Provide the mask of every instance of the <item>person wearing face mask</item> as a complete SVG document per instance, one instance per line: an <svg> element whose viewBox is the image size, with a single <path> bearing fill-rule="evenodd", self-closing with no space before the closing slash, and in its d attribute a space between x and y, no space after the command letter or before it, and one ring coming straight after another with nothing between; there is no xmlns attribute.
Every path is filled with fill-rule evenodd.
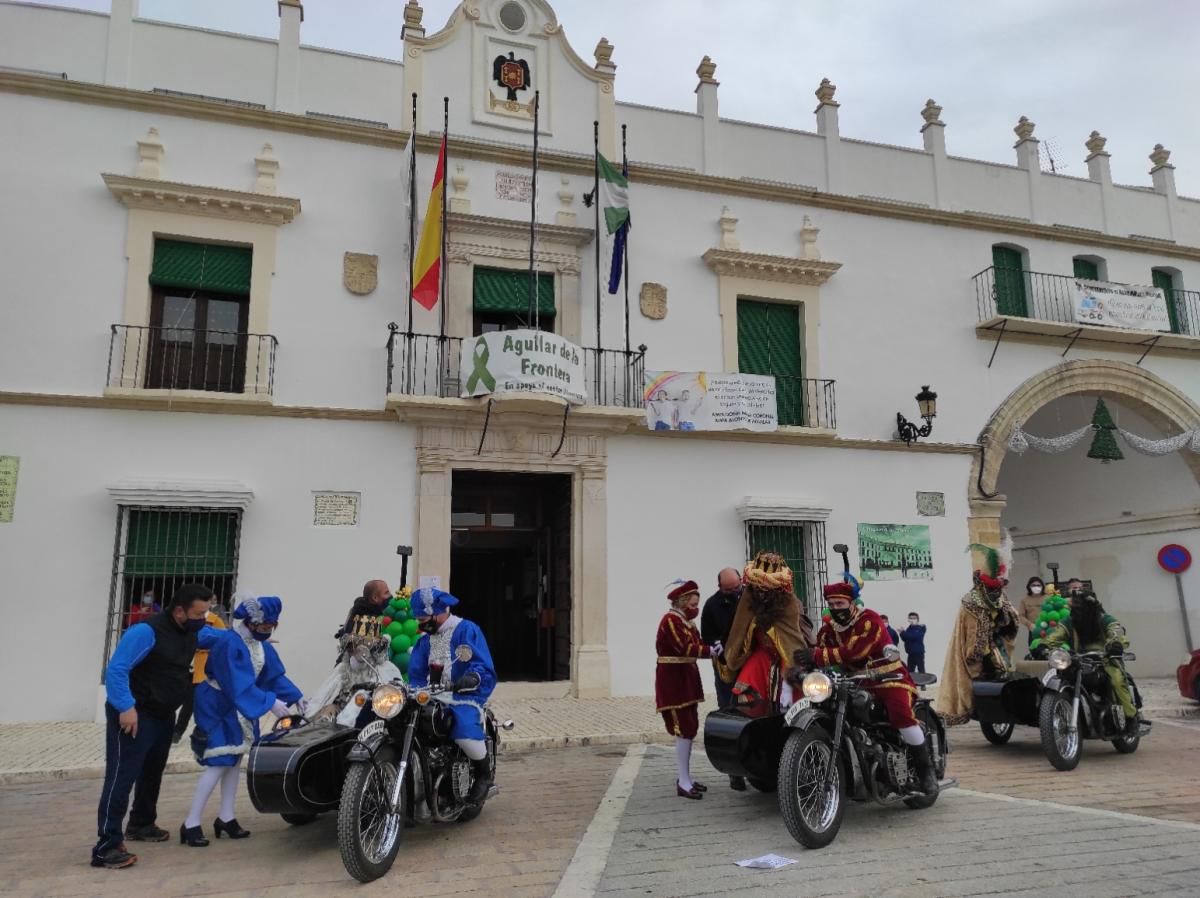
<svg viewBox="0 0 1200 898"><path fill-rule="evenodd" d="M200 584L185 584L175 593L167 610L129 628L120 640L106 670L106 768L98 809L98 840L91 853L91 866L115 869L131 866L139 859L126 848L125 841L163 842L170 834L156 825L156 811L162 776L168 758L175 715L191 686L191 665L197 648L211 648L219 636L204 624L213 590ZM134 797L127 828L122 828L132 790Z"/></svg>
<svg viewBox="0 0 1200 898"><path fill-rule="evenodd" d="M257 597L239 591L232 629L219 632L206 662L206 680L195 688L194 707L196 725L190 742L197 761L204 768L197 783L189 815L180 828L180 843L202 848L209 844L200 823L206 802L219 783L221 787L220 811L213 823L215 838L226 835L235 840L251 835L237 821L234 813L241 759L259 735L258 722L269 710L278 718L290 715L289 704L301 702L302 694L288 676L275 648L268 642L279 623L283 602L276 596Z"/></svg>
<svg viewBox="0 0 1200 898"><path fill-rule="evenodd" d="M1021 600L1019 610L1020 623L1028 629L1028 642L1032 643L1034 626L1040 615L1042 607L1045 601L1045 587L1044 580L1036 575L1027 580L1026 594Z"/></svg>
<svg viewBox="0 0 1200 898"><path fill-rule="evenodd" d="M491 764L485 740L483 707L495 688L497 679L489 647L482 631L474 622L459 617L450 610L460 602L454 595L431 587L423 587L412 594L410 607L423 634L412 648L408 672L410 686L417 687L442 684L447 676L452 695L441 697L453 713L454 721L450 735L472 763L474 776L468 800L477 804L485 799L492 784Z"/></svg>
<svg viewBox="0 0 1200 898"><path fill-rule="evenodd" d="M1122 658L1129 645L1125 630L1116 618L1106 612L1093 591L1084 587L1081 581L1076 579L1068 582L1069 617L1062 619L1043 639L1038 653L1043 656L1055 648L1068 647L1078 652L1103 651L1108 657L1105 663L1105 671L1110 685L1114 720L1120 726L1122 722L1127 733L1138 732L1138 710L1124 668Z"/></svg>
<svg viewBox="0 0 1200 898"><path fill-rule="evenodd" d="M187 729L192 716L194 693L194 688L206 679L205 669L208 653L206 649L197 649L193 663L193 672L192 677L193 689L188 691L186 698L178 713L173 736L172 743L176 744L180 742ZM210 609L206 616L207 626L220 630L226 629L224 618L220 612L222 607L218 599L215 595L210 603Z"/></svg>
<svg viewBox="0 0 1200 898"><path fill-rule="evenodd" d="M139 602L131 608L127 616L126 624L127 628L137 623L145 622L161 611L161 607L155 600L154 587L147 587L143 592Z"/></svg>
<svg viewBox="0 0 1200 898"><path fill-rule="evenodd" d="M919 615L915 612L910 612L907 619L907 626L899 632L907 653L906 666L910 672L916 672L925 673L925 638L927 629L926 625L920 623Z"/></svg>
<svg viewBox="0 0 1200 898"><path fill-rule="evenodd" d="M741 574L737 569L729 567L721 570L718 575L718 590L705 601L700 620L700 631L702 642L713 648L724 645L728 639L743 587ZM712 660L714 672L714 684L718 707L723 710L733 705L733 683L735 675L724 662L720 652L714 650ZM730 776L730 787L737 791L745 791L747 785L743 776Z"/></svg>
<svg viewBox="0 0 1200 898"><path fill-rule="evenodd" d="M698 704L703 701L703 691L698 666L699 659L711 657L712 651L696 628L695 621L699 614L699 588L693 580L674 580L668 587L667 598L671 606L660 622L656 637L657 661L655 679L656 711L662 715L668 734L675 736L676 758L678 771L677 796L695 800L702 799L707 788L690 777L690 760L693 742L698 732Z"/></svg>
<svg viewBox="0 0 1200 898"><path fill-rule="evenodd" d="M973 681L979 679L993 680L1005 677L1014 670L1012 659L1014 643L1019 627L1019 616L1004 593L1011 556L1011 541L1005 532L1000 551L978 544L968 547L984 556L986 568L974 571L972 589L962 600L946 655L936 705L947 726L958 725L970 721L974 703Z"/></svg>

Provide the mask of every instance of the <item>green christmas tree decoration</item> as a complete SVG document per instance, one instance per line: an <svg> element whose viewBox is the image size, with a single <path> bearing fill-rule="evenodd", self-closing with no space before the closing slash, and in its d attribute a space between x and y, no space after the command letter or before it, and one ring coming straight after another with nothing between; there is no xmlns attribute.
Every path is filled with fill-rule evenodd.
<svg viewBox="0 0 1200 898"><path fill-rule="evenodd" d="M1116 426L1102 398L1098 398L1091 425L1097 429L1087 456L1096 459L1106 463L1115 460L1122 460L1124 457L1115 439Z"/></svg>

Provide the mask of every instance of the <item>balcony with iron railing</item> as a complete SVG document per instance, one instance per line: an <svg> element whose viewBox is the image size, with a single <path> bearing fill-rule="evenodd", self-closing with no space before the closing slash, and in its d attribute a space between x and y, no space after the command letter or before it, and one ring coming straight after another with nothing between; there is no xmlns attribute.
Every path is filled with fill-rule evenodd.
<svg viewBox="0 0 1200 898"><path fill-rule="evenodd" d="M458 398L461 394L460 372L463 338L457 337L406 333L392 324L387 341L387 394L391 397L423 397ZM582 348L587 405L628 410L640 414L644 410L645 366L646 347L642 345L635 350ZM813 428L831 431L836 430L836 400L833 380L776 376L777 419L781 427Z"/></svg>
<svg viewBox="0 0 1200 898"><path fill-rule="evenodd" d="M1077 320L1077 291L1075 277L991 266L973 276L977 315L977 334L996 340L996 349L1005 337L1027 335L1065 338L1068 350L1080 338L1091 342L1124 344L1132 348L1141 347L1145 353L1157 346L1200 351L1200 292L1177 289L1164 289L1171 331L1159 331L1085 323ZM1129 286L1113 283L1114 288Z"/></svg>
<svg viewBox="0 0 1200 898"><path fill-rule="evenodd" d="M273 394L277 339L274 335L190 328L112 325L107 370L106 393L110 395L176 396L181 392L194 398L233 398L270 402Z"/></svg>

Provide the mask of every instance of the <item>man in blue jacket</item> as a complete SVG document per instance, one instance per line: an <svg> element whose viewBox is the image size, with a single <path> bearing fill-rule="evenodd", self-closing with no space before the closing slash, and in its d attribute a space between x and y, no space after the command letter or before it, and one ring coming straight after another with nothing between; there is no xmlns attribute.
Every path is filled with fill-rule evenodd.
<svg viewBox="0 0 1200 898"><path fill-rule="evenodd" d="M460 601L451 594L428 587L416 590L411 599L411 609L424 635L412 649L409 667L410 685L417 687L446 683L452 688L453 696L444 699L455 717L451 736L471 761L474 775L468 801L479 803L485 799L492 782L491 764L485 740L483 707L496 685L497 678L486 640L478 625L458 617L449 610Z"/></svg>
<svg viewBox="0 0 1200 898"><path fill-rule="evenodd" d="M904 643L907 655L906 665L911 673L917 672L925 673L925 647L924 643L927 627L919 622L919 615L915 612L909 612L907 626L900 632L900 636Z"/></svg>
<svg viewBox="0 0 1200 898"><path fill-rule="evenodd" d="M192 686L192 663L197 648L212 648L217 632L206 628L206 616L213 591L200 583L180 586L166 610L130 627L121 638L106 671L106 770L98 808L98 840L92 852L91 865L113 869L132 866L138 858L125 848L125 840L159 842L169 839L169 832L156 826L156 809L162 776L169 754L176 713ZM137 785L127 829L122 828L131 793Z"/></svg>

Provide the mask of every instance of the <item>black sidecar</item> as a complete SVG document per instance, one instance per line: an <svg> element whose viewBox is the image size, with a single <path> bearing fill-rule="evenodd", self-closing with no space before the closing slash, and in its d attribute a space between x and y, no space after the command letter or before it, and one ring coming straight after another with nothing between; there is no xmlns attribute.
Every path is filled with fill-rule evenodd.
<svg viewBox="0 0 1200 898"><path fill-rule="evenodd" d="M291 727L278 728L257 741L250 750L247 768L247 787L253 805L260 813L279 813L288 824L299 825L311 822L321 813L337 810L348 766L347 756L359 733L359 729L330 722L295 722Z"/></svg>
<svg viewBox="0 0 1200 898"><path fill-rule="evenodd" d="M728 775L745 777L752 786L763 793L776 791L777 773L784 745L789 734L782 713L753 719L736 710L719 710L707 714L704 723L704 747L709 761L720 772Z"/></svg>
<svg viewBox="0 0 1200 898"><path fill-rule="evenodd" d="M994 745L1003 745L1009 741L1017 725L1039 727L1039 704L1043 686L1041 677L1048 668L1044 661L1017 661L1013 672L1001 678L975 680L972 684L974 710L971 718L978 721L985 738Z"/></svg>

